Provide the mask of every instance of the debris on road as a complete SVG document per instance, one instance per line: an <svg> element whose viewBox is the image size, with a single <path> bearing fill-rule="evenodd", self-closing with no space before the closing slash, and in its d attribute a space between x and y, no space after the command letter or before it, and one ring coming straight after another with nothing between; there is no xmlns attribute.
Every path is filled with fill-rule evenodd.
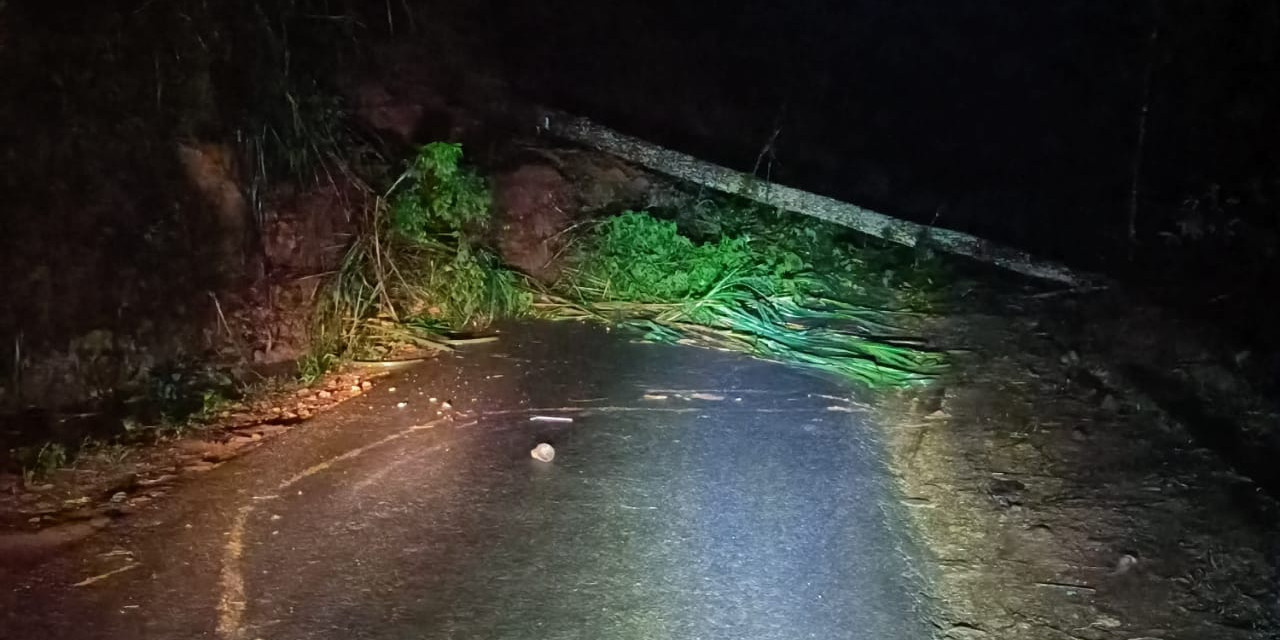
<svg viewBox="0 0 1280 640"><path fill-rule="evenodd" d="M98 575L87 578L70 586L74 587L85 587L113 576L136 568L142 566L140 562L131 562L119 568Z"/></svg>
<svg viewBox="0 0 1280 640"><path fill-rule="evenodd" d="M549 463L553 461L555 456L555 449L549 443L540 443L531 450L531 457L536 460L545 463Z"/></svg>
<svg viewBox="0 0 1280 640"><path fill-rule="evenodd" d="M699 392L689 396L689 399L707 401L722 401L726 398L723 395Z"/></svg>
<svg viewBox="0 0 1280 640"><path fill-rule="evenodd" d="M1124 554L1119 558L1113 571L1112 570L1112 575L1121 575L1126 573L1138 565L1138 560L1136 557L1130 554Z"/></svg>

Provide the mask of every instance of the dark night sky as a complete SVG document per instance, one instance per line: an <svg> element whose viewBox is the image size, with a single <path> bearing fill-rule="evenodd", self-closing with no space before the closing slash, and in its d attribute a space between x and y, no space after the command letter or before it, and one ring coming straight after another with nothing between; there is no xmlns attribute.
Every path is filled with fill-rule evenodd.
<svg viewBox="0 0 1280 640"><path fill-rule="evenodd" d="M1166 2L1159 21L1163 33L1154 57L1147 43L1157 16L1154 2L888 2L812 0L797 2L682 3L654 2L590 3L566 0L496 10L502 46L524 89L538 97L589 113L623 128L748 169L775 126L780 126L778 179L925 220L945 206L941 222L1061 254L1076 253L1078 244L1122 237L1146 62L1156 60L1144 205L1169 205L1204 191L1210 182L1245 185L1275 165L1264 136L1274 137L1267 115L1276 113L1276 91L1259 79L1277 66L1265 33L1278 33L1273 7L1239 2Z"/></svg>

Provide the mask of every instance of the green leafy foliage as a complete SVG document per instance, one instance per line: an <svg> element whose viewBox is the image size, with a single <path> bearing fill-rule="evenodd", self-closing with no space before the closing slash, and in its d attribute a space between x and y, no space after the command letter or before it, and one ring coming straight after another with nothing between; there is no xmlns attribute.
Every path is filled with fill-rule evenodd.
<svg viewBox="0 0 1280 640"><path fill-rule="evenodd" d="M654 218L645 213L627 212L603 222L596 239L584 250L578 272L583 281L602 286L613 299L641 302L665 302L683 300L704 295L724 277L748 268L752 255L745 239L724 239L717 243L700 245L679 234L675 223Z"/></svg>
<svg viewBox="0 0 1280 640"><path fill-rule="evenodd" d="M658 219L645 212L628 211L603 223L596 231L596 236L587 242L573 273L578 285L606 290L611 299L641 302L670 302L703 297L732 277L745 281L752 279L767 281L763 285L775 290L797 292L814 284L805 274L811 266L798 254L770 244L756 242L746 236L722 236L717 240L700 243L680 233L676 222Z"/></svg>
<svg viewBox="0 0 1280 640"><path fill-rule="evenodd" d="M703 199L677 219L693 238L732 236L750 236L763 252L794 256L788 264L802 264L801 270L822 273L822 286L830 295L867 304L884 305L918 311L928 311L938 307L944 285L950 277L942 261L927 248L911 249L883 241L805 216L734 198Z"/></svg>
<svg viewBox="0 0 1280 640"><path fill-rule="evenodd" d="M491 205L490 191L484 179L460 165L463 155L461 144L435 142L423 146L397 184L401 187L391 201L391 221L396 230L416 239L442 234L456 234L484 224L488 221Z"/></svg>
<svg viewBox="0 0 1280 640"><path fill-rule="evenodd" d="M419 328L435 327L454 332L484 327L498 317L518 315L527 310L531 296L518 286L516 274L505 268L498 257L478 240L489 220L492 199L486 180L462 165L463 151L459 144L437 142L423 146L399 181L390 205L391 225L398 232L399 242L392 242L398 277L387 287L396 316Z"/></svg>
<svg viewBox="0 0 1280 640"><path fill-rule="evenodd" d="M533 295L523 287L519 276L502 265L500 259L482 243L482 234L490 216L491 197L486 181L462 163L462 148L457 144L434 143L423 146L389 192L371 211L367 231L352 246L344 260L335 283L320 308L314 333L317 352L305 362L304 377L332 364L326 357L381 358L404 346L449 350L455 333L481 330L496 318L522 315L529 310Z"/></svg>
<svg viewBox="0 0 1280 640"><path fill-rule="evenodd" d="M855 305L840 295L847 288L841 280L815 268L813 262L824 257L813 248L823 242L816 229L797 226L762 227L758 219L729 208L717 219L704 214L696 219L707 242L699 242L680 232L677 222L659 219L644 212L626 212L599 225L585 240L561 289L567 297L541 306L552 317L601 319L640 329L650 339L743 351L760 357L811 367L876 386L902 386L928 379L942 370L941 357L918 348L918 343L898 337L893 311ZM761 231L760 237L749 236L747 230Z"/></svg>
<svg viewBox="0 0 1280 640"><path fill-rule="evenodd" d="M395 253L397 271L403 276L390 283L389 292L399 318L421 328L432 327L448 332L466 331L484 327L497 318L519 315L528 307L530 295L519 287L516 274L503 267L498 256L462 236L455 238L418 239L400 244Z"/></svg>
<svg viewBox="0 0 1280 640"><path fill-rule="evenodd" d="M308 386L318 381L338 364L339 360L335 354L321 350L316 350L303 356L298 362L298 380Z"/></svg>

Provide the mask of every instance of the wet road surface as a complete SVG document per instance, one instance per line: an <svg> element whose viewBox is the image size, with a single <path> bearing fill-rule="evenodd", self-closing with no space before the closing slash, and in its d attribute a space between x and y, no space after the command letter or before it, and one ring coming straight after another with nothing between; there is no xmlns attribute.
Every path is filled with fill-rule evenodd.
<svg viewBox="0 0 1280 640"><path fill-rule="evenodd" d="M794 370L718 352L637 343L589 326L533 324L510 328L499 342L398 374L368 394L191 483L158 508L41 565L6 571L0 638L205 638L748 639L927 638L921 584L870 417L841 387ZM528 451L540 441L554 444L557 456L551 464L534 461ZM121 566L130 568L89 586L68 586Z"/></svg>

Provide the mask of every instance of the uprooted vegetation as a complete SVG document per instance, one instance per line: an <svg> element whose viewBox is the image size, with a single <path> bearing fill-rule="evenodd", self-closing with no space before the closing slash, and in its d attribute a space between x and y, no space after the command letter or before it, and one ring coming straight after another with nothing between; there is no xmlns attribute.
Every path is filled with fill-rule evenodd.
<svg viewBox="0 0 1280 640"><path fill-rule="evenodd" d="M478 176L458 166L462 149L457 145L438 143L425 146L401 177L370 208L364 232L351 246L329 291L319 304L315 333L315 353L304 362L309 366L337 362L337 356L358 359L390 358L409 349L448 350L460 339L452 335L487 326L495 318L518 315L529 307L529 294L520 288L515 273L502 268L496 255L477 241L489 222L491 198L487 186Z"/></svg>
<svg viewBox="0 0 1280 640"><path fill-rule="evenodd" d="M764 358L808 366L868 384L898 386L927 379L941 368L941 358L919 349L920 343L896 337L895 312L853 304L840 297L841 284L823 275L798 254L779 245L741 235L700 244L679 233L677 225L642 212L629 212L602 222L584 241L565 280L554 288L562 295L539 306L552 317L598 319L640 329L648 339L741 351Z"/></svg>
<svg viewBox="0 0 1280 640"><path fill-rule="evenodd" d="M370 211L364 234L351 248L318 316L319 353L306 360L309 366L343 357L361 359L393 358L418 350L444 350L468 341L495 320L531 314L544 318L600 321L637 330L648 339L739 351L765 358L815 368L872 386L901 386L928 379L942 369L943 358L903 335L899 324L910 316L907 303L924 304L928 279L905 279L868 268L882 256L869 251L861 253L838 241L833 231L816 223L762 210L727 198L705 201L690 211L660 213L629 211L576 225L557 280L544 283L504 266L487 242L491 200L486 182L462 164L459 145L435 143L426 145ZM937 275L928 258L916 261L915 272ZM876 273L874 282L863 282L869 273Z"/></svg>

